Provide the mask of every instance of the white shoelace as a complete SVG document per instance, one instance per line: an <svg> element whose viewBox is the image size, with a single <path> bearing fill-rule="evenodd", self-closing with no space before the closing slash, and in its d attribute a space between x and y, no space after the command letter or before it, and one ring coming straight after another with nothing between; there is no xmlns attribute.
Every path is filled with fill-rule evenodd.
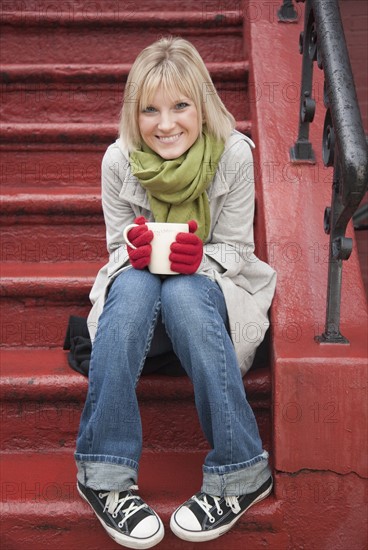
<svg viewBox="0 0 368 550"><path fill-rule="evenodd" d="M113 519L117 517L118 513L124 506L128 501L132 500L132 501L127 509L122 511L123 516L124 514L124 519L118 523L119 528L122 528L125 522L132 516L137 512L143 508L147 507L147 504L145 503L138 505L134 502L137 497L136 496L127 494L124 498L119 498L120 493L117 491L110 491L105 493L99 493L99 498L103 498L107 497L104 509L104 513L107 510L108 513L112 515ZM129 490L136 490L139 488L136 486L132 486Z"/></svg>
<svg viewBox="0 0 368 550"><path fill-rule="evenodd" d="M201 499L194 496L192 498L201 508L205 512L209 519L212 524L215 520L215 519L210 512L211 508L213 508L213 504L209 503L207 499L207 495L201 495ZM225 501L228 507L230 507L234 514L238 514L241 510L238 500L237 496L232 496L228 497L225 497ZM217 512L219 516L223 515L223 511L220 506L219 501L220 503L221 498L219 497L208 495L208 497L212 499L215 504Z"/></svg>

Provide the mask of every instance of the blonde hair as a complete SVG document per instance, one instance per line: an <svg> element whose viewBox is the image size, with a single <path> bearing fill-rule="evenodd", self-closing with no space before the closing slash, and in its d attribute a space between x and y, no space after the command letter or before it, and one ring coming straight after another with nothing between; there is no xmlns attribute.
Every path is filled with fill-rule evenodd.
<svg viewBox="0 0 368 550"><path fill-rule="evenodd" d="M195 47L185 39L169 37L160 39L143 50L136 59L130 71L126 84L119 128L120 137L127 146L130 152L141 147L142 143L138 122L139 112L148 107L158 87L162 86L171 99L176 99L183 94L194 102L199 118L199 127L206 130L213 138L226 141L235 126L235 119L224 105L217 92L207 69L201 57Z"/></svg>

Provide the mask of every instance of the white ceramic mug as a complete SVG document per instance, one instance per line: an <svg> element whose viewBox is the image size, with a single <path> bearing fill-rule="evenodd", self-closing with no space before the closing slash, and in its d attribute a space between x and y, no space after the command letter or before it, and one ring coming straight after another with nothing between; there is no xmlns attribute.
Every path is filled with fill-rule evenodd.
<svg viewBox="0 0 368 550"><path fill-rule="evenodd" d="M146 222L148 229L152 231L154 236L151 242L152 249L150 262L148 268L151 273L163 275L174 275L178 273L171 270L170 265L169 256L171 252L170 247L173 242L175 242L176 235L180 232L189 232L189 226L185 223L170 223ZM123 236L125 241L131 248L136 249L128 239L128 232L134 227L138 227L138 224L130 224L124 229Z"/></svg>

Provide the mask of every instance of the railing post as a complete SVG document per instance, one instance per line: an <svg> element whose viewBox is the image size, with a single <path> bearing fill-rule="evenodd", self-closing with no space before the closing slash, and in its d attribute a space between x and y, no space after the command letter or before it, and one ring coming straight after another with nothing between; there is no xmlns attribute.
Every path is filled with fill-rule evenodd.
<svg viewBox="0 0 368 550"><path fill-rule="evenodd" d="M302 77L300 101L299 122L299 127L298 138L294 145L290 150L290 155L291 161L295 163L300 162L315 163L315 156L309 138L309 124L313 121L315 110L315 101L312 97L313 73L313 64L316 57L316 52L317 48L315 26L311 25L309 20L312 15L311 0L307 0L305 4L304 25L304 31L300 34L299 45L300 52L303 56L302 65Z"/></svg>
<svg viewBox="0 0 368 550"><path fill-rule="evenodd" d="M340 312L343 260L349 258L352 247L352 240L341 235L336 234L335 226L342 209L339 193L341 192L341 175L338 157L336 154L334 162L334 168L332 190L332 197L331 208L326 208L324 224L326 233L330 234L329 251L329 261L326 312L325 329L323 333L315 337L315 340L320 343L336 343L349 344L349 342L340 332Z"/></svg>

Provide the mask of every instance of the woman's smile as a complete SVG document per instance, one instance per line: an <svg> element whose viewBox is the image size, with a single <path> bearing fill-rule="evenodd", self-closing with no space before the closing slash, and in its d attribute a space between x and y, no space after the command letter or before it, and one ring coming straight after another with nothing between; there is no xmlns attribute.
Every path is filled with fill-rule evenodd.
<svg viewBox="0 0 368 550"><path fill-rule="evenodd" d="M179 133L171 136L156 136L159 140L162 143L171 144L177 142L182 135L182 132Z"/></svg>

